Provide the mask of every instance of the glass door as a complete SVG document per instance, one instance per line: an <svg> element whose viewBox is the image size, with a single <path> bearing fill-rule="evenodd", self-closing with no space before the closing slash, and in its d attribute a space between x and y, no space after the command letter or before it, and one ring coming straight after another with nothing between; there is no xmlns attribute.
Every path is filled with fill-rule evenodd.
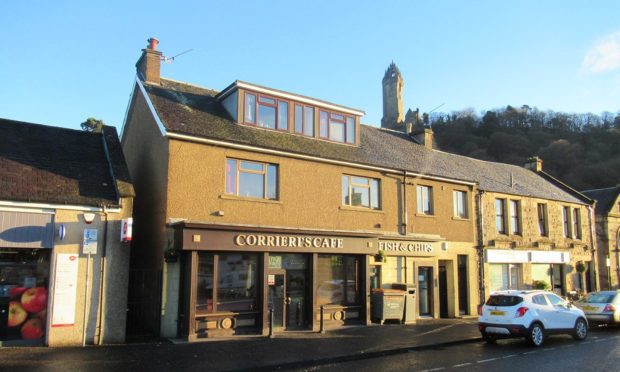
<svg viewBox="0 0 620 372"><path fill-rule="evenodd" d="M419 312L420 316L432 316L432 296L433 292L432 279L432 267L424 267L420 266L418 269L418 284L419 306Z"/></svg>
<svg viewBox="0 0 620 372"><path fill-rule="evenodd" d="M273 309L273 326L274 330L282 330L286 324L285 315L286 288L285 281L286 274L283 271L278 273L268 273L269 289L269 309Z"/></svg>

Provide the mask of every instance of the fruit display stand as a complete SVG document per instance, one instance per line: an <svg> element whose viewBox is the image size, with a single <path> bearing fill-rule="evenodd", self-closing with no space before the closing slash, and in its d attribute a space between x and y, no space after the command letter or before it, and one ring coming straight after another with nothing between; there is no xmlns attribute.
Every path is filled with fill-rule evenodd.
<svg viewBox="0 0 620 372"><path fill-rule="evenodd" d="M404 309L405 291L393 289L376 289L372 291L371 300L371 317L373 321L383 324L387 320L396 320L400 323L403 319Z"/></svg>

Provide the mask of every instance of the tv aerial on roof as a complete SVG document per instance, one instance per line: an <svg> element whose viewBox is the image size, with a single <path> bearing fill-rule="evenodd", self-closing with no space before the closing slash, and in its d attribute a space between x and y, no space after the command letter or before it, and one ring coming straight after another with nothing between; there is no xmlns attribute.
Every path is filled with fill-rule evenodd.
<svg viewBox="0 0 620 372"><path fill-rule="evenodd" d="M167 57L162 55L161 60L165 63L169 64L173 63L176 58L182 55L190 52L194 50L193 49L189 49L172 57Z"/></svg>

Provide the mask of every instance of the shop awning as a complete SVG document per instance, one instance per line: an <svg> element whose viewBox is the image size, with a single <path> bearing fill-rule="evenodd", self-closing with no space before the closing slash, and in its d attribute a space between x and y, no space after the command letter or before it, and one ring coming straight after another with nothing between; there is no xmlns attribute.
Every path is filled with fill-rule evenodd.
<svg viewBox="0 0 620 372"><path fill-rule="evenodd" d="M0 211L0 248L52 248L54 239L54 215L46 213L36 213L5 211Z"/></svg>

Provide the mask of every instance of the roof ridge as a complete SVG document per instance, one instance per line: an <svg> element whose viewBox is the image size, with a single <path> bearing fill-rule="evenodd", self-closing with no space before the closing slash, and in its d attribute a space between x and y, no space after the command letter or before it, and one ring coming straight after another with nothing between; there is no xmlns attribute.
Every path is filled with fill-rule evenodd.
<svg viewBox="0 0 620 372"><path fill-rule="evenodd" d="M48 129L51 128L55 130L60 130L69 131L77 134L79 133L89 135L96 135L101 133L96 132L92 132L79 129L70 128L53 125L47 125L38 123L34 123L25 121L16 120L4 118L0 118L0 123L7 122L13 124L21 124L46 128ZM110 125L105 125L108 126Z"/></svg>
<svg viewBox="0 0 620 372"><path fill-rule="evenodd" d="M165 77L161 77L160 80L164 80L169 81L175 83L186 85L201 89L210 90L214 92L219 92L217 93L221 92L215 89L203 86L201 86L196 84L178 80L173 79Z"/></svg>
<svg viewBox="0 0 620 372"><path fill-rule="evenodd" d="M619 187L618 185L609 187L594 189L583 190L580 192L586 192L603 191L615 189L620 187L620 186Z"/></svg>

